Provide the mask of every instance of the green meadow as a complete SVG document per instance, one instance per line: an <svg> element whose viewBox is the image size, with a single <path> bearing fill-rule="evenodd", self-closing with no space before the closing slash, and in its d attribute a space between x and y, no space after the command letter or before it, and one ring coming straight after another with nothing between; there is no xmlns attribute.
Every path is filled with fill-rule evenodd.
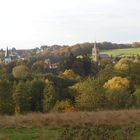
<svg viewBox="0 0 140 140"><path fill-rule="evenodd" d="M0 140L54 140L61 134L63 129L55 128L17 128L19 129L15 128L0 128Z"/></svg>
<svg viewBox="0 0 140 140"><path fill-rule="evenodd" d="M115 137L115 140L139 140L140 138L140 129L138 128L133 130L129 128L125 129L119 128L112 128L108 129L108 127L95 127L97 128L91 127L93 128L84 128L79 129L73 128L65 128L67 129L61 128L21 128L17 129L13 128L0 128L0 140L83 140L83 138L87 138L84 140L114 140ZM103 138L105 139L102 139Z"/></svg>
<svg viewBox="0 0 140 140"><path fill-rule="evenodd" d="M107 50L103 50L102 49L101 54L108 54L110 56L116 57L117 56L124 57L122 56L127 56L140 55L140 48L129 48L127 49L117 49Z"/></svg>

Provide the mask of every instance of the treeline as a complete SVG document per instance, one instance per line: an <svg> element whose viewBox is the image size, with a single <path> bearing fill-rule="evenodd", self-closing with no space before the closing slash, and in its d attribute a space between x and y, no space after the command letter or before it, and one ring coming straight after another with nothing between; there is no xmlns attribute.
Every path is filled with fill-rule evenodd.
<svg viewBox="0 0 140 140"><path fill-rule="evenodd" d="M14 81L6 79L4 80L0 80L0 114L11 114L18 113L37 112L49 112L53 108L57 101L59 101L67 99L73 99L73 93L70 92L72 91L68 89L68 86L70 86L77 82L75 80L65 79L50 75L40 75L39 78L35 77L32 79L26 77L27 79L14 80ZM67 103L68 107L71 107L70 102Z"/></svg>
<svg viewBox="0 0 140 140"><path fill-rule="evenodd" d="M87 42L85 43L81 43L70 46L60 46L62 47L58 46L58 48L56 45L54 49L52 49L55 46L50 47L52 46L48 47L50 48L49 50L53 51L54 53L66 55L67 53L67 56L70 52L76 55L91 54L91 51L94 46L94 43L91 43ZM136 44L138 46L136 43L134 44L135 43L131 44L120 44L108 42L105 42L101 43L97 43L97 45L101 51L102 50L117 49L119 49L130 48L134 46L135 48Z"/></svg>
<svg viewBox="0 0 140 140"><path fill-rule="evenodd" d="M70 46L66 45L60 46L60 45L44 46L46 45L42 46L41 45L41 49L45 50L44 51L38 54L35 54L30 57L29 58L35 61L38 60L50 59L52 63L54 63L62 61L62 59L64 59L70 55L71 53L76 56L83 55L91 55L92 51L93 46L94 48L94 43L84 42L86 43L81 43ZM96 42L97 48L98 46L100 50L104 50L117 49L134 48L140 48L140 42L134 42L131 44L120 44L108 42L101 42L103 43L98 42L97 44Z"/></svg>
<svg viewBox="0 0 140 140"><path fill-rule="evenodd" d="M16 113L39 112L64 112L87 111L91 111L109 109L121 109L140 108L140 60L137 56L130 59L124 58L115 63L110 60L101 59L99 64L92 62L90 56L84 55L79 58L70 53L70 56L62 60L58 67L57 72L51 71L53 70L46 66L46 60L39 60L32 63L29 61L20 61L14 62L7 64L0 64L0 114L12 114Z"/></svg>
<svg viewBox="0 0 140 140"><path fill-rule="evenodd" d="M0 66L0 114L12 114L16 113L39 112L48 112L53 110L54 111L63 111L65 110L70 111L75 110L74 106L73 105L75 98L74 100L75 97L73 89L69 88L79 81L81 78L81 76L87 76L91 74L91 70L92 64L90 59L88 56L84 56L83 59L79 59L74 56L71 54L68 58L61 62L60 65L56 71L53 70L48 67L48 62L46 65L46 60L39 60L34 62L26 61L22 61L12 62L8 64L1 63ZM74 71L75 71L79 72L79 75L74 72ZM68 70L66 69L71 69L74 68L74 70Z"/></svg>
<svg viewBox="0 0 140 140"><path fill-rule="evenodd" d="M86 42L87 43L80 43L75 45L69 46L62 46L58 45L48 46L42 46L41 48L45 49L44 50L43 52L38 54L33 57L30 58L35 59L41 59L39 60L46 59L50 59L53 63L58 62L59 62L64 58L68 57L70 54L71 53L76 56L80 55L84 55L86 54L91 55L92 51L93 46L94 48L94 43L90 43ZM138 47L138 43L128 44L120 44L108 42L104 42L102 43L97 43L97 47L98 46L100 50L119 49L129 48L134 47Z"/></svg>

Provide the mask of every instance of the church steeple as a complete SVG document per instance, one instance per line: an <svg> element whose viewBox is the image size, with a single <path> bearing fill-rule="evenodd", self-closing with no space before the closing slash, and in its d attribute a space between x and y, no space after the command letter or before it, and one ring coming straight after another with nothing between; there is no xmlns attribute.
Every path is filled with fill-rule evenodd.
<svg viewBox="0 0 140 140"><path fill-rule="evenodd" d="M92 57L94 62L98 62L99 60L100 54L99 53L99 49L96 44L96 42L95 40L94 47L92 49Z"/></svg>
<svg viewBox="0 0 140 140"><path fill-rule="evenodd" d="M9 54L8 45L5 51L5 59L4 57L5 64L7 64L11 62L11 56Z"/></svg>
<svg viewBox="0 0 140 140"><path fill-rule="evenodd" d="M94 43L94 49L96 49L96 40Z"/></svg>
<svg viewBox="0 0 140 140"><path fill-rule="evenodd" d="M5 57L9 57L9 54L8 45L5 52Z"/></svg>

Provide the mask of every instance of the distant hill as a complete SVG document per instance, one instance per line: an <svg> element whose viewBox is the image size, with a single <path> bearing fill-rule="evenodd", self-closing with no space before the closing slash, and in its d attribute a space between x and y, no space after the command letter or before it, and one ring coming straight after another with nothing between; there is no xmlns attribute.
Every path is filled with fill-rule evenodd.
<svg viewBox="0 0 140 140"><path fill-rule="evenodd" d="M39 53L34 55L34 58L38 60L50 59L53 63L59 62L66 57L68 57L70 53L73 53L73 55L78 56L78 55L82 55L86 54L91 55L92 49L94 46L94 42L88 43L90 42L84 42L86 43L81 43L69 46L67 45L63 46L59 45L46 46L48 45L41 46L42 51ZM136 45L135 46L132 44L120 44L108 42L98 42L97 45L102 53L108 54L110 55L117 56L121 54L123 54L121 55L125 54L126 56L126 53L124 53L125 52L130 49L134 47L136 47L140 44L137 45L135 42ZM125 51L123 53L121 51L117 53L113 52L112 53L112 49L114 51L117 49L125 49ZM136 54L137 50L136 52L133 54ZM130 54L129 52L128 56ZM32 54L31 56L33 56Z"/></svg>
<svg viewBox="0 0 140 140"><path fill-rule="evenodd" d="M131 56L135 55L133 56L140 55L140 48L128 48L126 49L117 49L105 50L101 50L101 52L99 53L104 54L109 54L107 55L115 57L118 56L122 57L125 56Z"/></svg>
<svg viewBox="0 0 140 140"><path fill-rule="evenodd" d="M70 46L64 46L56 45L50 46L43 46L44 50L45 48L46 47L46 48L49 52L49 54L52 53L53 55L62 56L68 56L70 52L71 54L72 52L75 56L76 55L91 54L91 51L94 46L94 43L84 42L86 43L81 43ZM132 44L119 44L108 42L104 42L100 43L97 43L97 47L98 46L100 50L103 50L118 49L131 48L132 46Z"/></svg>

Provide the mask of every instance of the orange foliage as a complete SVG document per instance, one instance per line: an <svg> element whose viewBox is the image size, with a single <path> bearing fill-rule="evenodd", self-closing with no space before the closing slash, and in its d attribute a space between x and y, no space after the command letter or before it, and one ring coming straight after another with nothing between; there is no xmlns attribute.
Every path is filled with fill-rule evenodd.
<svg viewBox="0 0 140 140"><path fill-rule="evenodd" d="M76 112L76 109L66 101L64 104L64 112Z"/></svg>
<svg viewBox="0 0 140 140"><path fill-rule="evenodd" d="M70 107L65 107L65 112L76 112L76 109L72 106L68 106Z"/></svg>

